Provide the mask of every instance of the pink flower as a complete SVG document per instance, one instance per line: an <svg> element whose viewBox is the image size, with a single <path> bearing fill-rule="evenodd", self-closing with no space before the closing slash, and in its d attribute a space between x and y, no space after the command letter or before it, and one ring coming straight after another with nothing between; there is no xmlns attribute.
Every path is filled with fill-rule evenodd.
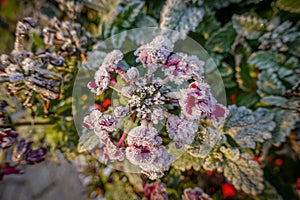
<svg viewBox="0 0 300 200"><path fill-rule="evenodd" d="M99 68L96 72L94 77L94 81L89 82L87 86L91 91L92 92L97 94L95 95L100 95L104 92L103 91L107 89L110 83L110 76L109 72L105 69L103 68Z"/></svg>
<svg viewBox="0 0 300 200"><path fill-rule="evenodd" d="M169 55L172 51L174 46L171 41L167 38L162 36L157 36L157 37L153 39L150 43L143 45L140 47L135 51L135 55L139 57L135 60L142 63L144 67L152 67L154 72L160 64L161 65L165 63Z"/></svg>
<svg viewBox="0 0 300 200"><path fill-rule="evenodd" d="M198 126L198 122L197 120L193 120L187 119L183 116L182 115L179 117L175 115L170 115L168 118L167 124L166 125L169 136L175 143L176 148L179 149L183 147L183 146L187 144L191 144L193 141L196 130L197 132Z"/></svg>
<svg viewBox="0 0 300 200"><path fill-rule="evenodd" d="M172 81L176 84L179 85L183 83L185 81L187 81L193 78L199 78L202 74L204 70L203 71L204 62L199 60L196 56L189 56L183 53L176 53L170 56L169 56L166 62L163 67L163 70L166 76Z"/></svg>
<svg viewBox="0 0 300 200"><path fill-rule="evenodd" d="M168 154L164 146L157 146L163 141L158 135L158 131L154 128L148 128L145 126L139 126L132 129L128 134L127 140L128 146L126 149L126 156L129 161L133 164L139 166L144 174L150 178L155 179L159 178L163 175L163 171L168 169L173 159L172 155Z"/></svg>
<svg viewBox="0 0 300 200"><path fill-rule="evenodd" d="M221 123L225 118L229 111L222 105L217 103L216 99L212 96L209 85L201 79L200 81L194 82L190 84L188 89L181 89L182 97L178 100L181 107L181 111L183 115L189 119L197 119L199 120L205 117L209 118L213 123L217 125Z"/></svg>

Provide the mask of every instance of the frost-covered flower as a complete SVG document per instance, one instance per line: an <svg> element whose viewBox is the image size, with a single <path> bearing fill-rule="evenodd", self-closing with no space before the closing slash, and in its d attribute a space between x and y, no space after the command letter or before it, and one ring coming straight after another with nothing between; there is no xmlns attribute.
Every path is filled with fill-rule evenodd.
<svg viewBox="0 0 300 200"><path fill-rule="evenodd" d="M135 51L135 55L139 57L135 61L140 62L145 66L143 67L150 67L154 69L152 70L156 70L158 66L164 64L166 61L168 57L173 50L174 45L172 43L168 38L162 36L158 36L151 41L151 42L140 47Z"/></svg>
<svg viewBox="0 0 300 200"><path fill-rule="evenodd" d="M173 159L172 155L168 154L164 146L157 146L162 143L162 138L158 136L158 131L154 128L148 128L145 126L139 126L132 129L128 134L127 140L128 146L126 149L126 156L129 161L133 164L137 165L141 168L143 173L148 173L152 175L153 179L160 178L164 170L168 169ZM156 178L153 177L157 176Z"/></svg>
<svg viewBox="0 0 300 200"><path fill-rule="evenodd" d="M194 82L190 84L188 89L182 89L181 91L182 95L179 101L183 115L189 119L200 119L206 117L210 119L215 123L217 124L221 122L225 117L228 112L226 108L223 106L217 103L216 99L212 96L209 85L202 79L200 81Z"/></svg>
<svg viewBox="0 0 300 200"><path fill-rule="evenodd" d="M102 145L101 149L105 162L112 161L120 161L126 158L131 164L138 166L141 172L147 177L151 179L156 179L162 177L165 171L169 169L174 156L168 153L167 148L164 146L162 137L168 137L175 142L176 148L181 148L192 143L194 138L195 133L198 129L199 121L205 117L209 119L215 124L219 123L224 117L226 112L224 107L218 104L216 100L212 95L209 86L205 81L202 75L204 63L195 56L191 56L181 53L172 53L173 45L169 39L163 36L157 36L153 41L138 48L134 53L137 57L136 61L141 63L146 70L133 66L125 70L118 66L118 62L126 62L122 58L122 52L115 50L108 54L101 66L95 75L95 81L89 83L88 87L95 93L99 95L106 91L117 93L115 96L121 98L112 100L112 107L103 112L93 110L83 119L83 126L87 129L91 131L99 138ZM163 134L160 136L158 132L160 128L164 128L168 131L168 136ZM177 113L178 108L181 108L181 113ZM112 83L113 79L118 81ZM178 87L181 83L183 87ZM91 149L95 148L94 144ZM185 88L187 84L189 87Z"/></svg>
<svg viewBox="0 0 300 200"><path fill-rule="evenodd" d="M198 128L198 122L197 120L193 120L187 119L183 116L178 117L177 115L172 115L168 117L168 120L166 125L169 136L175 143L176 148L180 149L181 148L185 145L187 144L191 144L193 141L196 132Z"/></svg>
<svg viewBox="0 0 300 200"><path fill-rule="evenodd" d="M105 89L107 89L110 83L110 75L108 71L104 68L100 67L96 72L94 77L94 81L89 82L88 84L88 88L94 93L96 93L96 95L98 95L102 94Z"/></svg>
<svg viewBox="0 0 300 200"><path fill-rule="evenodd" d="M121 51L117 50L113 50L112 52L108 53L104 59L102 64L100 68L103 68L107 70L108 71L113 71L117 69L118 65L119 62L123 59L123 55Z"/></svg>
<svg viewBox="0 0 300 200"><path fill-rule="evenodd" d="M188 188L184 190L184 193L182 197L183 200L211 200L211 199L201 188L197 187L193 188L192 190L192 188Z"/></svg>
<svg viewBox="0 0 300 200"><path fill-rule="evenodd" d="M199 76L203 74L204 70L203 71L204 62L199 60L196 56L192 55L193 56L189 56L183 53L175 53L168 57L167 61L166 62L163 67L163 70L166 76L172 81L176 84L179 85L181 84L185 81L189 80L193 78L199 78Z"/></svg>
<svg viewBox="0 0 300 200"><path fill-rule="evenodd" d="M93 130L95 126L95 125L101 117L102 116L102 112L96 109L93 109L89 114L85 116L83 121L82 126L88 129L89 130Z"/></svg>
<svg viewBox="0 0 300 200"><path fill-rule="evenodd" d="M168 198L167 192L165 184L164 184L160 182L162 181L158 180L153 183L149 184L150 183L143 182L143 186L144 194L145 195L142 200L167 200Z"/></svg>

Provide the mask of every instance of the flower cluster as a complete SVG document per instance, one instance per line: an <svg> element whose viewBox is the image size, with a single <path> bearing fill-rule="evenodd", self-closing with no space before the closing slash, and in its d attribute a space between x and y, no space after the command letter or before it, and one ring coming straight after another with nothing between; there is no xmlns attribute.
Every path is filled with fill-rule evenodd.
<svg viewBox="0 0 300 200"><path fill-rule="evenodd" d="M96 109L90 111L90 113L84 117L83 126L87 129L94 132L105 146L103 151L106 157L110 160L122 160L126 158L131 163L139 167L142 173L151 179L161 178L164 171L169 169L174 157L167 150L163 141L162 133L159 132L159 127L166 127L169 138L173 140L178 149L182 148L186 145L192 143L201 119L206 119L211 120L213 124L218 124L225 118L227 111L222 105L218 104L212 94L209 86L206 82L203 73L204 61L199 60L196 56L190 56L180 52L172 53L174 45L169 39L163 36L158 36L149 43L141 46L133 54L137 56L136 62L142 64L143 68L139 68L140 65L130 67L128 70L124 71L119 62L126 62L122 53L118 50L114 50L106 55L102 64L96 72L93 81L88 83L88 88L97 95L100 95L106 91L111 90L118 93L122 100L112 99L112 109L102 112ZM174 106L181 109L181 113L175 114L171 111ZM177 89L179 85L188 85L188 88ZM124 131L120 132L121 127Z"/></svg>

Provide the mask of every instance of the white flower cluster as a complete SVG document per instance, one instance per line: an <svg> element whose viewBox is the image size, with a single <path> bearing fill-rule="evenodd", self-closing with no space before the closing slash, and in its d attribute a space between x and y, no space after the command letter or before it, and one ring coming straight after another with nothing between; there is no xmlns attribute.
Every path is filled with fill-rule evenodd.
<svg viewBox="0 0 300 200"><path fill-rule="evenodd" d="M125 158L131 163L139 167L142 173L149 178L154 179L160 178L172 163L174 156L168 152L163 141L162 136L158 131L158 127L165 127L169 138L175 142L175 146L179 149L193 142L196 131L197 132L200 120L204 118L211 120L214 124L218 124L225 118L227 111L222 105L218 104L216 100L212 95L210 88L202 74L203 70L204 62L199 60L196 56L189 56L183 53L172 53L174 44L167 38L163 36L157 36L153 41L138 48L133 54L137 56L136 61L142 64L145 69L140 69L134 66L125 71L121 67L120 62L125 62L123 55L119 50L114 50L106 55L102 64L96 72L93 81L88 83L88 88L97 95L100 95L107 90L112 90L118 93L122 100L113 99L113 107L104 113L97 110L92 110L91 113L84 118L83 126L89 130L93 130L96 135L100 137L101 142L105 144L104 153L108 160L121 160ZM169 109L175 106L181 109L181 113L175 114ZM188 88L184 89L179 89L173 87L177 85L187 85L190 83ZM118 127L123 127L125 131L121 132ZM164 76L162 77L160 72L164 72ZM159 73L160 77L155 76Z"/></svg>

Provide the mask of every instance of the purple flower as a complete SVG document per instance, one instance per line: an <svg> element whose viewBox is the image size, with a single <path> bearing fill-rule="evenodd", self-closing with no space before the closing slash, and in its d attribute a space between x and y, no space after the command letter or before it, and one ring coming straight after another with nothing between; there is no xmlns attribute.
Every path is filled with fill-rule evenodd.
<svg viewBox="0 0 300 200"><path fill-rule="evenodd" d="M183 53L175 53L168 57L167 61L166 62L163 67L163 70L166 76L172 81L176 84L179 85L183 83L185 81L187 81L193 78L199 78L202 74L204 70L203 71L204 62L199 60L196 56L192 55L193 56L189 56Z"/></svg>
<svg viewBox="0 0 300 200"><path fill-rule="evenodd" d="M150 184L145 182L141 183L143 184L143 188L145 197L144 196L143 200L167 200L168 198L166 186L159 180L158 180L153 183Z"/></svg>
<svg viewBox="0 0 300 200"><path fill-rule="evenodd" d="M184 195L182 197L183 200L211 200L211 198L205 193L204 193L202 189L198 187L197 187L193 189L192 188L188 188L184 190Z"/></svg>
<svg viewBox="0 0 300 200"><path fill-rule="evenodd" d="M10 129L5 129L4 131L0 131L0 147L1 149L5 149L10 147L15 143L16 139L17 138L19 134L16 132Z"/></svg>
<svg viewBox="0 0 300 200"><path fill-rule="evenodd" d="M108 139L107 140L105 143L107 145L104 148L103 153L105 160L104 162L106 163L109 161L107 160L113 161L117 160L119 161L123 161L125 157L125 153L124 148L120 148L115 145Z"/></svg>
<svg viewBox="0 0 300 200"><path fill-rule="evenodd" d="M47 150L44 148L39 148L35 150L32 149L33 142L26 142L25 139L21 139L19 143L14 149L12 157L12 160L17 163L22 164L33 164L38 163L44 160L45 154L46 156Z"/></svg>
<svg viewBox="0 0 300 200"><path fill-rule="evenodd" d="M94 81L89 82L87 86L91 91L92 92L97 94L95 95L100 95L104 92L103 91L107 89L110 83L111 76L110 75L108 71L104 68L99 68L96 72L94 77Z"/></svg>
<svg viewBox="0 0 300 200"><path fill-rule="evenodd" d="M176 148L179 149L183 147L184 145L192 143L196 132L198 128L198 120L193 120L187 119L183 116L177 117L179 116L174 115L170 115L168 118L167 125L166 123L167 131L169 136L175 143Z"/></svg>
<svg viewBox="0 0 300 200"><path fill-rule="evenodd" d="M44 148L40 148L38 149L29 151L28 155L27 153L27 157L26 159L28 164L33 164L41 162L45 159L45 154L46 156L47 150Z"/></svg>
<svg viewBox="0 0 300 200"><path fill-rule="evenodd" d="M226 108L217 103L216 99L212 96L209 85L205 82L203 80L199 80L201 81L194 82L190 84L188 89L182 89L181 91L182 95L180 99L179 98L179 103L181 107L181 111L184 116L189 119L195 119L199 120L205 117L207 117L212 120L213 123L218 124L223 120L228 112L227 112Z"/></svg>
<svg viewBox="0 0 300 200"><path fill-rule="evenodd" d="M94 130L95 132L102 131L112 132L116 130L117 123L118 123L117 119L114 116L106 114L100 117L98 121L96 121Z"/></svg>
<svg viewBox="0 0 300 200"><path fill-rule="evenodd" d="M163 175L163 171L168 169L173 159L173 155L168 154L164 146L157 146L163 141L158 135L158 131L154 128L148 128L145 126L139 126L132 129L128 134L127 140L128 146L126 149L126 157L131 163L140 167L142 171L148 178L155 179L159 178Z"/></svg>
<svg viewBox="0 0 300 200"><path fill-rule="evenodd" d="M135 60L142 63L144 67L152 67L154 72L160 64L161 65L165 63L167 59L167 58L173 50L174 45L172 43L168 38L161 36L157 36L157 37L153 39L150 43L143 45L136 50L134 54L139 57Z"/></svg>
<svg viewBox="0 0 300 200"><path fill-rule="evenodd" d="M102 112L96 109L95 109L90 112L91 113L85 116L83 121L82 126L88 129L89 130L93 130L95 126L96 122L98 122L98 121L101 117L102 116Z"/></svg>
<svg viewBox="0 0 300 200"><path fill-rule="evenodd" d="M101 68L105 69L110 72L111 71L113 71L117 69L118 65L119 62L123 59L123 55L121 51L117 50L114 50L112 51L105 56L107 57L105 57L101 66Z"/></svg>

